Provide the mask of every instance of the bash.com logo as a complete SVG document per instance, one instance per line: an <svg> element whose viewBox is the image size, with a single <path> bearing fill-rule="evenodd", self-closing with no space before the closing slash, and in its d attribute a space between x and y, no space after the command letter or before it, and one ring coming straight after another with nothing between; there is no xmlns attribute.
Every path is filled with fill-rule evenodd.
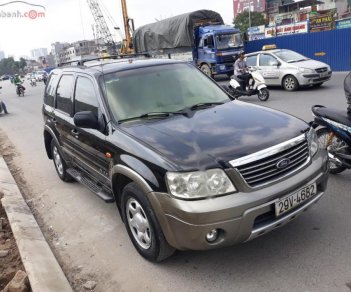
<svg viewBox="0 0 351 292"><path fill-rule="evenodd" d="M28 2L22 1L11 1L4 3L0 3L0 20L3 19L12 19L25 18L33 20L36 19L41 18L45 18L45 8L43 5L33 4Z"/></svg>

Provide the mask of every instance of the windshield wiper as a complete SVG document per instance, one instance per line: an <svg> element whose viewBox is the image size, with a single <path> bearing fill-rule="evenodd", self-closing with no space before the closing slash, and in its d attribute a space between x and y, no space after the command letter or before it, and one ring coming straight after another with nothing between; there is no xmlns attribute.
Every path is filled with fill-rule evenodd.
<svg viewBox="0 0 351 292"><path fill-rule="evenodd" d="M152 112L143 114L139 116L133 117L128 118L119 120L118 122L119 124L124 122L139 119L148 118L152 117L150 118L156 117L154 118L164 117L166 117L165 118L173 115L177 115L182 114L180 115L185 115L186 113L182 111L179 111L175 112Z"/></svg>
<svg viewBox="0 0 351 292"><path fill-rule="evenodd" d="M223 102L203 102L205 103L200 103L193 105L190 107L188 108L191 110L195 110L201 108L206 108L216 105L221 105L225 103Z"/></svg>

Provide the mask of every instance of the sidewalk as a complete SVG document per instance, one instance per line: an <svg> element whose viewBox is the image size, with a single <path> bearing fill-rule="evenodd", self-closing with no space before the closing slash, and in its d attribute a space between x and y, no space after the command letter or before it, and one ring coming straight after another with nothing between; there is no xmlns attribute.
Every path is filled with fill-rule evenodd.
<svg viewBox="0 0 351 292"><path fill-rule="evenodd" d="M49 246L44 237L35 219L20 192L17 185L10 172L3 158L0 155L0 191L5 194L1 201L6 213L21 256L22 261L29 279L31 287L33 292L41 292L56 291L61 292L72 291L71 287Z"/></svg>

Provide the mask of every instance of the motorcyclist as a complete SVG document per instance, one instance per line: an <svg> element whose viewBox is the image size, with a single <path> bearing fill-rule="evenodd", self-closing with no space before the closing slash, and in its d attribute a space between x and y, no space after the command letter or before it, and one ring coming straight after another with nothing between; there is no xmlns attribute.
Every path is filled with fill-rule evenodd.
<svg viewBox="0 0 351 292"><path fill-rule="evenodd" d="M23 81L20 79L18 74L16 74L13 81L13 85L14 83L16 87L16 93L18 93L19 89L19 88L23 88L24 91L25 89L26 88L22 85Z"/></svg>
<svg viewBox="0 0 351 292"><path fill-rule="evenodd" d="M346 77L344 80L344 89L347 102L348 105L347 110L348 115L351 117L351 71Z"/></svg>
<svg viewBox="0 0 351 292"><path fill-rule="evenodd" d="M234 65L234 75L239 79L244 81L240 83L241 88L244 92L246 89L246 85L248 85L249 79L251 78L251 74L249 73L248 72L248 67L244 59L245 57L245 52L240 50L239 57L235 62Z"/></svg>

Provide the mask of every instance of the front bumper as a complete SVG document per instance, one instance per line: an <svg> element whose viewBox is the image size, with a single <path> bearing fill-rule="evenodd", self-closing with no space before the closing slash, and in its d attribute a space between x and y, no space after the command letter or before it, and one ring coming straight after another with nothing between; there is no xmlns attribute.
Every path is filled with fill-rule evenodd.
<svg viewBox="0 0 351 292"><path fill-rule="evenodd" d="M277 183L258 189L251 189L242 183L234 181L239 192L230 195L203 200L187 201L176 199L165 193L149 192L149 198L168 243L179 250L204 250L227 246L253 239L289 222L316 203L323 195L327 185L328 175L328 160L325 150L320 150L313 158L311 163L296 174ZM317 194L307 201L280 217L276 218L274 212L274 202L313 182L317 184ZM215 242L209 243L206 239L206 234L215 229L219 229L219 236ZM236 176L231 174L235 169L231 169L226 172L232 178Z"/></svg>
<svg viewBox="0 0 351 292"><path fill-rule="evenodd" d="M234 70L233 63L218 63L213 66L212 68L214 76L216 74L229 74L233 75L234 74Z"/></svg>
<svg viewBox="0 0 351 292"><path fill-rule="evenodd" d="M325 74L314 73L308 74L300 74L297 78L299 82L299 85L303 86L307 85L311 85L316 84L327 81L331 78L332 74L332 71L330 71Z"/></svg>

